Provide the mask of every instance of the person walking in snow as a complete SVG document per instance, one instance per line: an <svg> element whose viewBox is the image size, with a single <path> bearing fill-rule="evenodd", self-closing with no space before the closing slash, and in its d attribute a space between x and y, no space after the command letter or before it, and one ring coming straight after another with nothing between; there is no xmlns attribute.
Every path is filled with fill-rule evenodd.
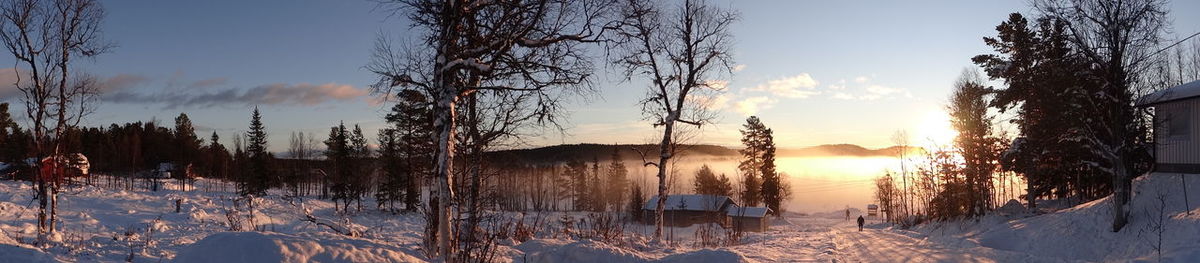
<svg viewBox="0 0 1200 263"><path fill-rule="evenodd" d="M861 215L857 218L857 222L859 230L860 231L864 230L863 229L864 224L865 222L865 220Z"/></svg>

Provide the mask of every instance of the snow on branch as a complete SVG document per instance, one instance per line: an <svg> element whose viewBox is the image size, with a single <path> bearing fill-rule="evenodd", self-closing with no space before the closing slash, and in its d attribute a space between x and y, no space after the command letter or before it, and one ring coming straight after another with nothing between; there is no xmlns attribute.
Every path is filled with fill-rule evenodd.
<svg viewBox="0 0 1200 263"><path fill-rule="evenodd" d="M311 209L305 208L302 202L300 207L303 209L305 217L304 221L310 222L320 226L324 226L337 233L340 234L352 237L357 237L362 236L362 232L359 227L354 226L352 223L346 222L344 225L331 220L316 217L312 213Z"/></svg>

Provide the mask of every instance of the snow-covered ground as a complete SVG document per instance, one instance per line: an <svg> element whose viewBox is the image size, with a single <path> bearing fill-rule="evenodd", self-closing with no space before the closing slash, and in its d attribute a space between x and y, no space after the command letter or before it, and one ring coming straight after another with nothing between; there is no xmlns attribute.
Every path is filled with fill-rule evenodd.
<svg viewBox="0 0 1200 263"><path fill-rule="evenodd" d="M938 240L942 243L968 243L1005 251L1015 251L1043 257L1102 262L1117 262L1132 261L1159 262L1157 247L1161 249L1163 262L1200 262L1200 196L1200 178L1193 177L1181 179L1179 174L1148 174L1135 179L1133 186L1134 194L1130 203L1130 223L1118 232L1111 232L1112 205L1109 197L1042 215L996 213L976 220L936 223L917 226L914 233L932 240ZM1185 203L1184 190L1186 186L1188 196Z"/></svg>
<svg viewBox="0 0 1200 263"><path fill-rule="evenodd" d="M1119 233L1109 232L1107 198L1039 216L1022 212L996 213L977 220L931 223L906 231L875 223L860 233L842 211L806 215L792 214L773 220L771 230L761 233L746 233L739 245L716 248L697 248L694 239L699 226L669 229L674 245L653 245L638 233L649 233L650 228L635 224L625 225L626 237L612 244L593 240L568 238L555 234L555 219L566 215L584 219L584 213L509 214L527 220L537 217L545 219L536 238L528 241L501 240L496 259L503 262L1060 262L1083 261L1156 261L1157 233L1162 233L1163 261L1196 262L1200 259L1200 210L1192 209L1190 216L1184 207L1179 176L1151 175L1136 180L1131 224ZM157 262L428 262L419 246L422 218L409 214L396 215L370 209L345 217L334 215L332 202L314 199L286 200L275 194L258 200L251 225L246 207L234 207L233 194L167 190L154 192L110 190L93 187L72 187L60 195L60 235L53 245L38 247L28 245L35 237L36 212L29 183L0 180L0 262ZM305 220L306 208L315 216L363 233L351 238ZM1193 201L1199 201L1194 190L1200 185L1197 179L1188 181ZM259 231L231 231L231 215L243 230L255 229ZM1162 206L1163 229L1153 220ZM179 214L175 212L175 200L182 200ZM1159 189L1164 189L1164 202L1159 202Z"/></svg>

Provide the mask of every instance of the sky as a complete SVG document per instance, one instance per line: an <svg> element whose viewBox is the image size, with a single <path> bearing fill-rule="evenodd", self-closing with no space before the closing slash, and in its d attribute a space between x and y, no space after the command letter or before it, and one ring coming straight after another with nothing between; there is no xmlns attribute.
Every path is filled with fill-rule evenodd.
<svg viewBox="0 0 1200 263"><path fill-rule="evenodd" d="M370 49L379 35L400 39L411 38L407 21L382 10L372 1L339 0L187 1L105 1L105 38L117 45L111 52L79 63L84 71L102 78L108 88L96 113L84 121L87 126L154 120L168 126L179 113L187 113L203 139L215 131L228 146L230 135L247 130L251 110L257 106L262 112L272 151L283 151L291 132L307 132L323 138L330 127L343 120L347 125L360 124L370 138L384 125L382 118L388 107L367 90L376 78L362 67L370 60ZM943 109L954 79L964 70L973 69L970 57L992 51L980 39L995 34L994 27L1012 12L1031 13L1024 1L714 1L742 14L734 28L736 71L728 81L727 91L717 97L718 123L704 128L695 142L737 146L740 127L747 116L756 115L775 131L777 143L784 148L848 142L868 147L889 147L893 132L906 130L914 140L947 140L951 135ZM568 143L653 143L656 131L642 117L636 104L646 89L636 81L622 81L617 69L597 67L598 94L568 101L565 133L552 132L524 139L526 147ZM1200 1L1172 1L1173 35L1189 35L1200 30L1200 18L1177 15L1183 10L1200 10ZM17 102L17 94L9 87L0 87L0 101ZM0 56L0 68L10 76L15 61L7 54Z"/></svg>

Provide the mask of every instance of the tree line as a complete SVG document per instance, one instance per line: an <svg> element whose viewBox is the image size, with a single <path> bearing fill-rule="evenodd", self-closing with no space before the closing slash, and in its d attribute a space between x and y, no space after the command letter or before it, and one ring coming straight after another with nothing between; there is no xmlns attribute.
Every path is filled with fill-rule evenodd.
<svg viewBox="0 0 1200 263"><path fill-rule="evenodd" d="M1156 0L1117 1L1061 0L1041 0L1031 2L1036 14L1032 19L1021 13L1012 13L996 27L997 35L984 37L983 42L995 52L972 57L971 61L982 69L988 79L1004 83L1002 87L991 87L975 70L967 69L956 83L947 108L953 126L959 133L952 146L945 149L927 149L924 160L915 171L906 169L877 178L876 198L896 221L914 218L945 219L980 216L997 206L997 182L1013 174L1025 182L1023 197L1027 206L1035 209L1038 198L1068 198L1083 202L1114 195L1112 231L1118 231L1127 223L1131 179L1150 170L1152 159L1149 149L1154 145L1152 113L1135 107L1135 99L1151 92L1200 78L1195 66L1200 64L1200 41L1193 40L1190 47L1165 36L1169 26L1167 2ZM1003 134L997 128L1001 114L1016 128L1015 134Z"/></svg>

